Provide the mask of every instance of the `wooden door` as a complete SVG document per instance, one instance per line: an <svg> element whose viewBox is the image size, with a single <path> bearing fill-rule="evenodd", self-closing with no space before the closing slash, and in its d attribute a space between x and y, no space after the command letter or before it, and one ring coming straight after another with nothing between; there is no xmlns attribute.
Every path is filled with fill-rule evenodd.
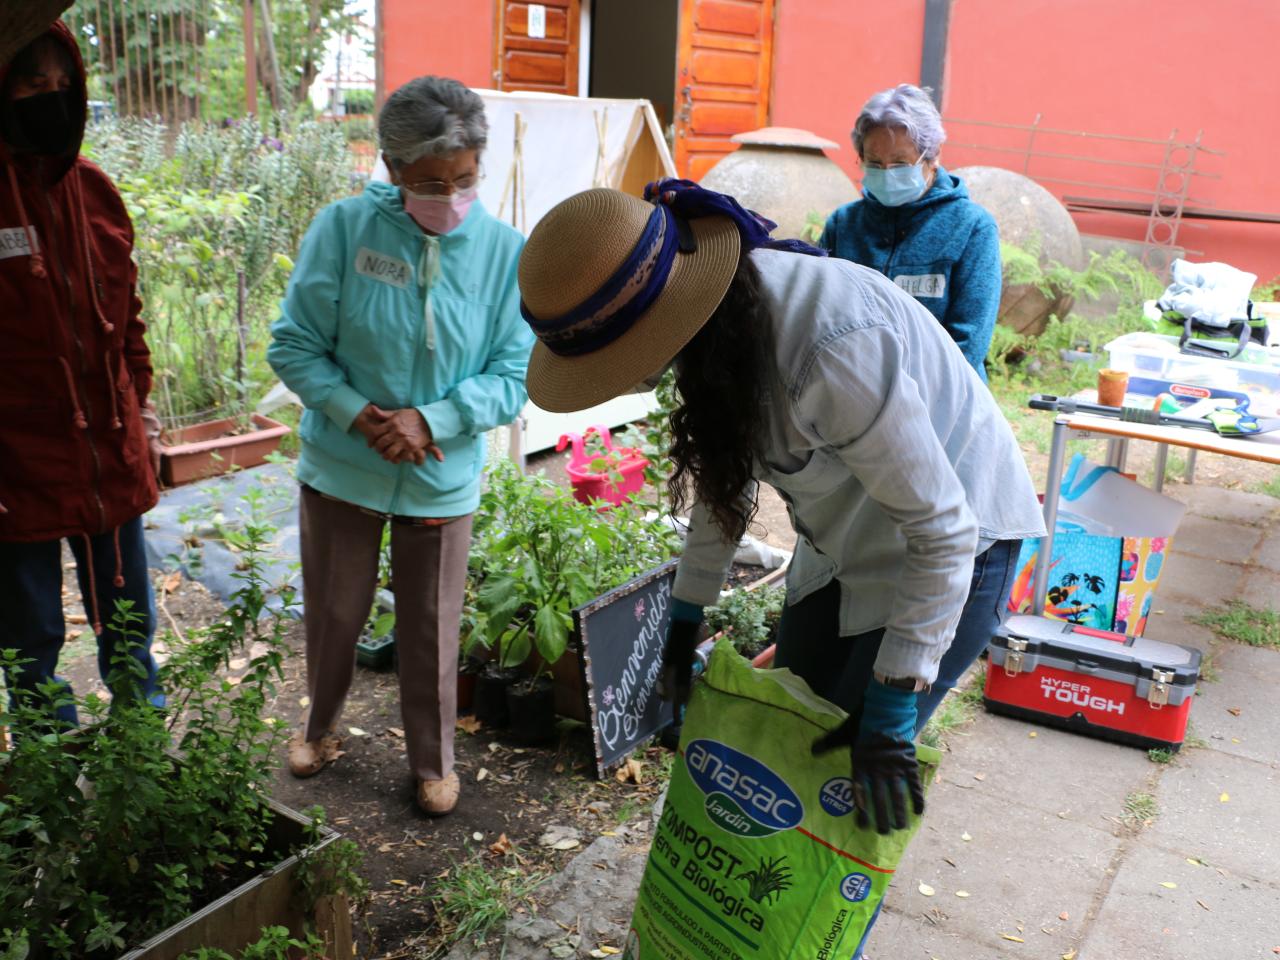
<svg viewBox="0 0 1280 960"><path fill-rule="evenodd" d="M677 57L675 160L679 174L697 180L727 153L737 147L729 139L732 135L768 125L775 0L681 0Z"/></svg>
<svg viewBox="0 0 1280 960"><path fill-rule="evenodd" d="M530 90L572 95L578 95L580 32L580 0L547 0L539 4L498 0L495 26L494 87L503 91Z"/></svg>

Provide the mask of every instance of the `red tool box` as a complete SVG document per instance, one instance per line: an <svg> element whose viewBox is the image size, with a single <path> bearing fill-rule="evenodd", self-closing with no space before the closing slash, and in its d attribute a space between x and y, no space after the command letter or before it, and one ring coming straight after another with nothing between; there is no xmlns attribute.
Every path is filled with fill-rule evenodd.
<svg viewBox="0 0 1280 960"><path fill-rule="evenodd" d="M1014 615L990 644L984 703L994 712L1139 747L1177 750L1185 739L1188 717L1201 662L1200 650L1143 637L1131 637L1031 615Z"/></svg>

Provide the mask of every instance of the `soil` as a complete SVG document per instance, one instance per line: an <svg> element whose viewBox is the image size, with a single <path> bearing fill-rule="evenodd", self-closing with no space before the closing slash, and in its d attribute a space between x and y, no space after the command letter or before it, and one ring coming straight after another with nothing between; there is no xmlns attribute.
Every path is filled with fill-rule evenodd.
<svg viewBox="0 0 1280 960"><path fill-rule="evenodd" d="M666 752L655 746L640 758L641 783L613 778L597 782L589 729L573 721L560 720L558 740L542 747L523 746L507 731L482 727L469 715L461 716L455 735L456 769L462 781L462 798L453 815L431 820L416 808L414 779L408 769L399 706L398 679L395 673L358 667L338 730L344 755L314 778L299 781L289 774L280 748L274 798L299 811L318 803L326 810L328 823L344 837L354 840L365 854L361 874L369 884L369 896L353 910L358 957L367 958L432 958L451 939L429 898L454 865L476 858L493 867L517 866L522 873L552 875L597 836L647 812L658 795L660 780L653 776ZM199 584L154 570L161 631L185 632L216 619L225 606ZM302 626L296 622L287 633L286 677L269 712L294 729L304 710L305 684ZM76 640L65 647L60 671L79 692L104 691L97 677L92 636L79 636L87 627L72 627ZM537 840L552 823L581 830L581 845L558 852L539 846ZM68 593L66 613L71 617L83 616L77 595ZM157 641L157 656L163 658L167 647Z"/></svg>

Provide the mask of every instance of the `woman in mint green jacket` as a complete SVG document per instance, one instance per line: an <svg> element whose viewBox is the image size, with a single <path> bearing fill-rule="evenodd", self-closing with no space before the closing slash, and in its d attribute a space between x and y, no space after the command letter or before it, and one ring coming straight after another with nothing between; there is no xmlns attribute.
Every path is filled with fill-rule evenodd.
<svg viewBox="0 0 1280 960"><path fill-rule="evenodd" d="M457 81L423 76L391 94L378 117L379 139L392 183L370 183L362 195L334 203L320 212L304 239L267 355L271 366L306 407L301 426L302 451L298 466L309 710L289 750L290 769L299 777L316 774L339 753L334 731L352 676L356 642L372 605L383 524L390 522L402 709L409 760L418 782L417 804L430 815L449 813L457 803L459 784L453 765L457 656L472 514L478 504L486 431L514 420L526 402L525 371L534 337L520 317L516 273L523 237L487 213L476 198L487 128L482 99Z"/></svg>

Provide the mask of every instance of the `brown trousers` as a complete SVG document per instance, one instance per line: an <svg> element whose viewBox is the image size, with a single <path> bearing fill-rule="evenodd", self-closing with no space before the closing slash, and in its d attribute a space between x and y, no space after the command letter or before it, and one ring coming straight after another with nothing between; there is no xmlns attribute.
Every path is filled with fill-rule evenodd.
<svg viewBox="0 0 1280 960"><path fill-rule="evenodd" d="M419 780L441 779L453 771L460 619L463 605L472 522L469 515L441 525L421 526L391 520L391 563L396 602L396 633L402 714L410 767ZM351 504L324 497L304 487L299 506L308 689L311 701L304 737L311 742L335 728L352 681L357 642L374 600L383 519Z"/></svg>

